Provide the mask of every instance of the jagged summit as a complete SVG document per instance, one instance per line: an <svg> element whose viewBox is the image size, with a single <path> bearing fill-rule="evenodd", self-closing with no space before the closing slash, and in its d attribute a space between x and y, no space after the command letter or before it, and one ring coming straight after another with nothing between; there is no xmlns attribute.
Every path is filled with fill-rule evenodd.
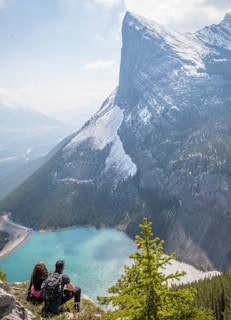
<svg viewBox="0 0 231 320"><path fill-rule="evenodd" d="M136 41L143 41L139 44L146 45L145 41L146 42L151 42L152 45L159 46L159 50L163 52L171 50L178 53L183 59L186 55L188 60L192 54L194 56L193 49L197 51L199 46L202 44L197 42L195 38L191 38L187 35L174 31L168 28L150 20L131 13L127 13L124 19L122 28L123 42L123 48L124 44L129 45L129 37L132 41L134 34L137 38ZM134 51L132 47L129 50ZM156 49L154 46L153 51Z"/></svg>
<svg viewBox="0 0 231 320"><path fill-rule="evenodd" d="M166 77L166 71L169 77L184 76L183 73L194 76L202 76L202 71L205 71L204 58L209 52L209 49L200 41L196 37L192 37L188 35L183 35L158 24L152 21L130 13L126 13L122 26L123 44L121 54L121 62L119 83L118 96L119 101L122 100L122 104L126 103L132 105L137 102L137 98L142 92L147 90L147 81L150 81L150 88L157 85L155 77L160 81ZM143 79L145 82L143 85Z"/></svg>
<svg viewBox="0 0 231 320"><path fill-rule="evenodd" d="M222 24L226 26L230 29L231 25L231 12L230 12L226 13L226 14L224 18L221 23Z"/></svg>
<svg viewBox="0 0 231 320"><path fill-rule="evenodd" d="M165 33L166 32L173 32L172 30L156 22L149 19L143 17L137 14L135 14L131 12L126 12L123 22L122 28L122 32L123 30L124 25L128 25L132 28L134 28L138 31L141 31L144 35L145 36L150 39L154 37L156 34L156 36L161 38L161 34Z"/></svg>
<svg viewBox="0 0 231 320"><path fill-rule="evenodd" d="M220 23L216 25L214 24L210 26L207 26L201 30L195 33L195 36L202 41L208 46L210 47L214 46L218 48L220 47L221 48L231 50L231 44L230 40L231 34L231 12L226 14L224 18Z"/></svg>
<svg viewBox="0 0 231 320"><path fill-rule="evenodd" d="M231 35L227 25L230 14L219 24L206 27L196 33L183 35L142 17L127 12L122 25L122 43L119 85L98 111L77 134L73 135L48 163L19 189L1 204L1 208L12 212L12 217L27 225L38 228L67 226L80 224L100 226L104 225L122 228L131 236L138 233L136 229L144 215L153 222L154 233L164 239L166 253L175 251L179 259L205 269L217 268L221 270L231 267L231 257L229 244L231 240L231 165L230 128L231 112L230 108L231 94L231 51L230 47Z"/></svg>

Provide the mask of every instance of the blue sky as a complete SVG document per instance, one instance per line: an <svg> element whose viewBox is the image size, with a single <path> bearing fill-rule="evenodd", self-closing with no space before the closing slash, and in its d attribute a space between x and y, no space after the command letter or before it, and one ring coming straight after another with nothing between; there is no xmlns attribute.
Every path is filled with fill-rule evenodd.
<svg viewBox="0 0 231 320"><path fill-rule="evenodd" d="M97 111L102 103L118 84L121 44L121 31L122 21L126 11L134 12L180 32L194 32L207 25L220 23L226 13L231 11L230 0L97 0L0 0L0 41L1 45L0 58L0 102L10 106L25 105L58 119L73 123L77 129Z"/></svg>

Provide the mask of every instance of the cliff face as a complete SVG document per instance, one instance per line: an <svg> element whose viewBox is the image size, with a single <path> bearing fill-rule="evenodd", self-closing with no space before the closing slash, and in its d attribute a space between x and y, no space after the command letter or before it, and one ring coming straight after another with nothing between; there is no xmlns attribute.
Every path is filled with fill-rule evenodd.
<svg viewBox="0 0 231 320"><path fill-rule="evenodd" d="M153 194L165 195L165 199L176 199L175 204L169 209L161 211L168 229L166 237L168 251L176 251L179 258L187 259L188 262L209 267L214 266L220 269L230 266L229 230L230 226L230 146L230 101L231 71L230 22L231 15L227 14L221 24L207 27L195 34L186 36L177 34L155 23L127 14L123 26L123 42L120 78L117 100L124 111L124 120L120 133L127 151L138 168L141 183L144 189L152 190Z"/></svg>
<svg viewBox="0 0 231 320"><path fill-rule="evenodd" d="M76 224L92 224L98 226L104 225L120 227L133 237L144 215L153 221L154 233L165 240L165 249L167 253L175 251L179 259L204 269L216 268L222 270L231 267L230 234L231 220L230 204L231 198L231 155L230 132L231 107L231 15L227 14L220 24L207 27L194 34L182 35L141 17L127 13L124 19L122 28L123 42L121 53L121 61L119 85L98 111L74 137L70 138L47 164L1 204L1 208L12 212L13 217L32 227L55 227Z"/></svg>

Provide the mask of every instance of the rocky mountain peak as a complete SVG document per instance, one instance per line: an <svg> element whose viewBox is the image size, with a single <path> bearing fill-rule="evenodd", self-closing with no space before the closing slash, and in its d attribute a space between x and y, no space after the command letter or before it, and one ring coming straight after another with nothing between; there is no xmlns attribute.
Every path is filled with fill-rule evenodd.
<svg viewBox="0 0 231 320"><path fill-rule="evenodd" d="M230 38L231 36L231 13L227 13L222 21L218 24L217 25L213 24L211 26L207 26L201 30L195 33L196 37L205 43L210 49L210 51L213 46L214 50L218 50L220 49L218 48L231 50Z"/></svg>
<svg viewBox="0 0 231 320"><path fill-rule="evenodd" d="M230 12L226 13L226 14L223 21L220 23L228 27L229 29L231 26L231 12Z"/></svg>
<svg viewBox="0 0 231 320"><path fill-rule="evenodd" d="M175 251L178 258L195 266L208 270L214 268L221 270L231 267L231 254L229 244L231 240L230 230L231 226L231 148L230 144L231 58L231 34L226 26L229 19L229 14L221 24L206 27L194 34L183 35L151 21L128 12L125 16L122 27L122 44L119 86L105 101L100 109L84 126L78 133L72 136L47 164L24 184L23 188L1 203L1 207L10 212L21 222L34 227L60 227L60 220L63 227L70 225L89 225L121 227L131 236L137 235L136 228L142 220L144 215L153 222L154 233L164 239L166 253Z"/></svg>
<svg viewBox="0 0 231 320"><path fill-rule="evenodd" d="M196 38L173 31L150 20L128 12L125 16L122 28L122 34L123 44L121 52L121 59L119 85L117 99L123 103L119 103L122 108L127 104L131 106L138 103L138 99L144 91L147 91L147 87L158 90L159 85L163 86L162 80L167 85L168 80L171 77L175 78L176 74L180 75L181 71L192 76L201 76L203 70L205 69L203 61L203 57L208 53L208 49ZM168 73L168 79L165 74Z"/></svg>

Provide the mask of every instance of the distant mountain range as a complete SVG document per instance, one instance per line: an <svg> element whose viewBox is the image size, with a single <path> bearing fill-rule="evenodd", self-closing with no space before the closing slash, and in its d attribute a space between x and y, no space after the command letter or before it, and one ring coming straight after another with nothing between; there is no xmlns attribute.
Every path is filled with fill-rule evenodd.
<svg viewBox="0 0 231 320"><path fill-rule="evenodd" d="M33 109L22 105L18 105L14 106L13 105L7 106L9 105L0 104L0 128L17 129L23 128L23 130L28 129L39 127L58 127L67 125L59 121L49 117L42 113Z"/></svg>
<svg viewBox="0 0 231 320"><path fill-rule="evenodd" d="M73 132L73 128L66 124L51 118L37 111L27 107L21 106L8 106L0 103L0 199L1 199L21 183L30 175L40 167L43 163L47 161L47 154L63 139L69 134Z"/></svg>
<svg viewBox="0 0 231 320"><path fill-rule="evenodd" d="M12 213L12 218L34 228L54 228L75 225L111 226L119 228L132 236L139 233L138 225L146 215L153 223L154 234L165 240L165 253L175 251L178 259L205 270L215 269L222 270L231 268L231 168L231 13L227 13L220 24L208 26L196 33L183 35L137 15L127 12L123 20L120 74L118 88L105 100L100 109L83 127L78 133L67 139L49 161L45 164L24 183L0 203L1 209Z"/></svg>

